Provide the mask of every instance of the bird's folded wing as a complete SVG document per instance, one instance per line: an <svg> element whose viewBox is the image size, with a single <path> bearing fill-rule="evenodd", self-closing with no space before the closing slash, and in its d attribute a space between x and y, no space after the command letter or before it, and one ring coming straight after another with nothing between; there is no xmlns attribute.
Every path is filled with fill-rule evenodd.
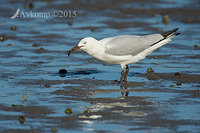
<svg viewBox="0 0 200 133"><path fill-rule="evenodd" d="M160 34L150 34L152 35L141 36L127 35L117 36L113 38L105 44L105 53L112 55L120 56L127 55L136 55L141 52L150 47L151 47L152 44L156 45L157 42L164 39L164 37Z"/></svg>

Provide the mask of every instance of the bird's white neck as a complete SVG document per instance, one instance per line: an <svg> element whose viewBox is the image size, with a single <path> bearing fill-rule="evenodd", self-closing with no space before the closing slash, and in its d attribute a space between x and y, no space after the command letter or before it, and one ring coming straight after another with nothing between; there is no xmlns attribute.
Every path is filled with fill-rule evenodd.
<svg viewBox="0 0 200 133"><path fill-rule="evenodd" d="M103 46L100 44L99 43L98 41L96 44L91 45L91 47L89 49L85 50L83 50L93 57L98 59L101 60L103 59L105 51Z"/></svg>

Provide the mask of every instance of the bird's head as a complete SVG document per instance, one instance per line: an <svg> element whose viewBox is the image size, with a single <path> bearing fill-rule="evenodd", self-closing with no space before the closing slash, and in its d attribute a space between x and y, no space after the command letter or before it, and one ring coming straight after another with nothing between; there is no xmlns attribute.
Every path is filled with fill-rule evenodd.
<svg viewBox="0 0 200 133"><path fill-rule="evenodd" d="M82 39L77 46L73 47L72 49L68 51L68 57L71 53L72 52L73 52L77 50L81 49L86 52L90 49L91 49L92 45L97 42L97 40L91 37L87 37L83 39Z"/></svg>

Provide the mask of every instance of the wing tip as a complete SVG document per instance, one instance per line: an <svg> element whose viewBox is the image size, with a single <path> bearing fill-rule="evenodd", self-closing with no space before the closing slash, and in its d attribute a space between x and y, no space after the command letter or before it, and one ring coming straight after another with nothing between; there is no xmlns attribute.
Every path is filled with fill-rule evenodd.
<svg viewBox="0 0 200 133"><path fill-rule="evenodd" d="M169 38L179 35L181 33L174 33L180 28L175 28L175 29L165 32L161 33L161 35L165 38Z"/></svg>

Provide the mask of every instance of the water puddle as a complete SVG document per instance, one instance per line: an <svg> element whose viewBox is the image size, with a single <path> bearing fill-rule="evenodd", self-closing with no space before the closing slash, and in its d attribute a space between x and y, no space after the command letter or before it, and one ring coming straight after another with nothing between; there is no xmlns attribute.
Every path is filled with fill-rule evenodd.
<svg viewBox="0 0 200 133"><path fill-rule="evenodd" d="M200 36L199 15L200 4L196 1L192 1L180 0L176 1L156 0L152 2L145 0L133 2L129 1L94 1L90 2L82 1L77 2L73 1L37 1L21 3L10 0L3 0L1 6L2 14L0 22L0 92L0 114L1 118L0 123L1 127L0 132L74 132L78 133L89 132L135 132L139 133L148 132L199 132L200 128L200 114L199 110L200 98L199 84L200 84L199 40ZM77 51L67 57L67 51L77 44L82 37L90 36L100 39L117 35L137 34L140 35L160 32L170 30L177 27L182 34L173 39L173 41L157 50L145 59L132 65L128 65L130 69L127 80L127 83L119 84L121 69L120 65L111 65L103 63L93 58L82 51ZM32 11L37 12L50 12L55 14L55 11L69 13L69 11L76 11L76 17L64 17L52 16L47 19L39 17L17 17L13 19L9 18L18 10L26 12ZM169 16L169 22L164 24L163 19L164 14ZM147 68L151 68L155 71L151 74L147 74Z"/></svg>

